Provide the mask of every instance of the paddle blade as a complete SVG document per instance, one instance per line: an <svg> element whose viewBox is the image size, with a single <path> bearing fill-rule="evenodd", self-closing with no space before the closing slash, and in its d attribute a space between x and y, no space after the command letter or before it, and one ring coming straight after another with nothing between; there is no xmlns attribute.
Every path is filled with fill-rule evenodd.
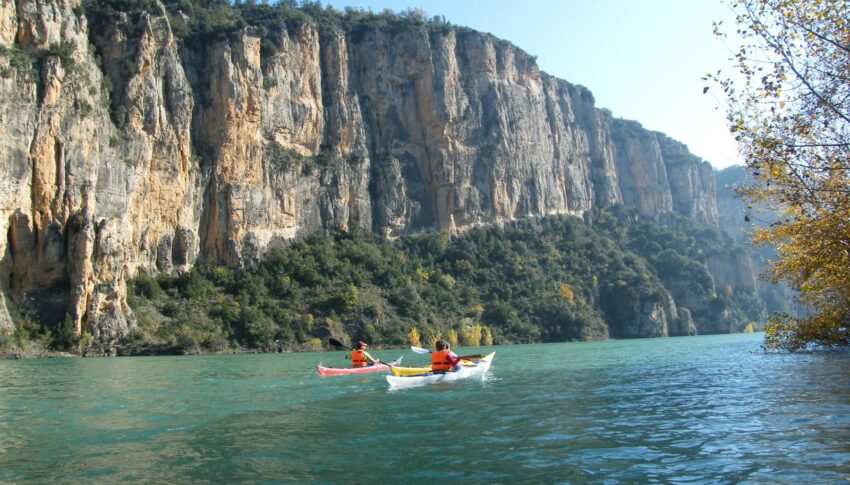
<svg viewBox="0 0 850 485"><path fill-rule="evenodd" d="M328 340L330 344L336 347L346 347L345 345L338 340L334 338L330 337Z"/></svg>
<svg viewBox="0 0 850 485"><path fill-rule="evenodd" d="M410 349L414 352L420 354L429 354L430 352L429 350L419 347L414 346L410 346Z"/></svg>

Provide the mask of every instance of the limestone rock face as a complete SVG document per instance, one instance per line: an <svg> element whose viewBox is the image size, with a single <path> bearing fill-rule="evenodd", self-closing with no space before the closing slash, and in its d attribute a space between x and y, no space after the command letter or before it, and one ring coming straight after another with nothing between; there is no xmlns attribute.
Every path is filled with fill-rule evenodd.
<svg viewBox="0 0 850 485"><path fill-rule="evenodd" d="M80 0L18 0L14 2L4 1L2 27L3 31L2 38L6 39L14 28L17 44L30 52L40 49L45 49L55 44L69 43L77 47L86 47L87 33L85 26L85 18L75 14L74 9L80 6ZM16 19L8 18L8 10L16 13Z"/></svg>
<svg viewBox="0 0 850 485"><path fill-rule="evenodd" d="M767 313L781 312L797 315L802 310L795 301L798 295L785 284L772 284L766 280L756 281L753 276L746 273L754 268L762 268L771 260L776 260L776 254L771 247L760 247L752 250L746 255L735 254L731 261L727 258L712 263L713 270L717 271L718 277L731 284L734 292L741 288L750 289L754 286L758 294L764 302ZM737 186L751 183L743 166L731 166L717 173L717 195L718 219L720 227L738 241L745 241L748 235L757 225L765 225L779 217L775 212L758 206L752 207L735 196L734 190Z"/></svg>
<svg viewBox="0 0 850 485"><path fill-rule="evenodd" d="M670 336L693 336L698 335L698 331L689 310L683 307L678 307L678 320L673 323L670 327Z"/></svg>
<svg viewBox="0 0 850 485"><path fill-rule="evenodd" d="M18 22L15 2L9 1L0 2L0 45L7 48L13 45L17 32L17 24Z"/></svg>
<svg viewBox="0 0 850 485"><path fill-rule="evenodd" d="M614 119L611 124L614 146L615 163L617 169L622 201L625 205L637 208L641 215L650 216L672 211L673 205L665 164L656 134L643 129L638 122Z"/></svg>
<svg viewBox="0 0 850 485"><path fill-rule="evenodd" d="M686 146L663 135L658 134L659 144L666 168L674 212L693 218L701 222L713 224L718 224L717 193L714 171L709 163L701 160L689 152Z"/></svg>
<svg viewBox="0 0 850 485"><path fill-rule="evenodd" d="M748 209L746 204L735 196L734 190L736 186L748 183L745 167L739 166L732 166L718 172L716 178L717 190L716 204L718 211L718 225L739 241L746 240L746 233L752 230L754 221L748 222L744 217L751 214L762 220L771 220L770 214Z"/></svg>
<svg viewBox="0 0 850 485"><path fill-rule="evenodd" d="M235 267L259 259L269 248L310 231L358 225L391 236L429 230L460 232L474 226L550 214L581 214L593 208L625 203L649 217L673 212L717 224L714 174L709 165L689 154L683 145L596 108L590 91L540 72L533 58L510 44L473 31L449 29L372 30L353 34L305 25L280 27L280 48L274 53L263 52L260 35L250 27L199 47L179 44L162 7L91 30L77 0L19 0L0 4L0 46L32 55L33 69L13 65L10 54L0 55L0 223L6 238L0 239L0 290L23 309L37 295L41 319L58 322L70 316L78 330L93 333L96 351L108 353L135 322L126 301L126 280L138 273L183 272L201 259ZM676 307L672 299L637 309L634 336L667 335ZM0 307L0 325L9 318Z"/></svg>
<svg viewBox="0 0 850 485"><path fill-rule="evenodd" d="M654 337L666 337L671 335L671 327L674 327L673 336L678 334L675 327L679 319L678 310L674 301L669 292L664 291L661 295L650 296L646 295L642 298L623 301L631 301L631 308L618 308L619 317L616 324L612 325L612 336L619 338Z"/></svg>
<svg viewBox="0 0 850 485"><path fill-rule="evenodd" d="M723 257L712 257L707 261L707 265L711 274L715 278L715 283L718 288L725 288L729 287L742 290L755 291L757 287L756 277L757 273L755 269L750 255L744 252L734 252Z"/></svg>
<svg viewBox="0 0 850 485"><path fill-rule="evenodd" d="M11 319L7 309L6 304L5 298L0 298L0 331L10 332L14 330L14 324Z"/></svg>

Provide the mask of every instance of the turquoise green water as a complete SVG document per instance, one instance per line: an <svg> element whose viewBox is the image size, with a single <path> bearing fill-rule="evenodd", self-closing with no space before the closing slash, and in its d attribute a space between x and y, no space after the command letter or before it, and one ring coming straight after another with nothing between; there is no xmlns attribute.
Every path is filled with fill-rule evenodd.
<svg viewBox="0 0 850 485"><path fill-rule="evenodd" d="M499 347L492 367L486 378L390 392L382 374L318 378L313 366L318 363L344 365L343 353L0 361L0 483L113 483L121 481L190 483L278 482L365 483L424 483L439 479L457 479L467 483L730 483L748 481L756 483L847 482L850 473L850 352L832 352L792 355L759 353L760 335L721 336ZM384 360L404 355L407 364L424 363L424 358L408 351L377 351Z"/></svg>

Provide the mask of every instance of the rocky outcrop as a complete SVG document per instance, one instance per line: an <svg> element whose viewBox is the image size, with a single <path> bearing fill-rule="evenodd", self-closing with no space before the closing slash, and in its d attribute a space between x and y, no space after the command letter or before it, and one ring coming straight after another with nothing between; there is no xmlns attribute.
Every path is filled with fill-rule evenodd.
<svg viewBox="0 0 850 485"><path fill-rule="evenodd" d="M721 256L719 255L714 255L708 259L707 266L714 279L716 288L724 289L729 288L727 291L738 290L755 291L757 287L757 272L749 253L744 251L731 251Z"/></svg>
<svg viewBox="0 0 850 485"><path fill-rule="evenodd" d="M742 166L732 166L718 172L716 176L717 193L716 202L718 213L718 225L738 241L744 241L757 219L762 220L769 220L770 216L748 209L747 205L735 195L735 187L747 183L746 169ZM750 221L750 213L755 213L756 218Z"/></svg>
<svg viewBox="0 0 850 485"><path fill-rule="evenodd" d="M75 14L75 3L19 1L15 49L0 59L8 76L2 79L3 147L0 164L5 176L0 212L8 236L2 243L3 290L21 307L28 307L27 296L37 297L38 304L30 306L40 320L55 324L70 316L78 331L90 330L101 350L108 352L134 322L126 301L125 280L140 269L163 270L178 262L186 269L197 258L197 228L199 217L197 167L189 167L192 96L183 76L168 22L163 16L141 15L138 36L128 40L118 29L98 34L106 47L99 64L91 53L85 17ZM119 98L111 104L120 114L118 124L111 118L107 79L118 86ZM169 241L177 239L184 251L171 251Z"/></svg>
<svg viewBox="0 0 850 485"><path fill-rule="evenodd" d="M692 317L690 311L686 308L682 307L677 310L678 315L678 319L670 324L669 335L672 336L694 336L698 334L698 331Z"/></svg>
<svg viewBox="0 0 850 485"><path fill-rule="evenodd" d="M689 309L678 305L673 293L666 290L659 284L660 290L642 294L635 294L631 288L632 284L620 280L612 290L604 292L604 300L601 305L609 323L611 337L618 338L658 337L698 335L699 331L693 319Z"/></svg>
<svg viewBox="0 0 850 485"><path fill-rule="evenodd" d="M652 216L672 211L673 205L666 169L656 134L643 129L638 122L615 119L611 124L614 146L614 152L622 200L625 205L636 208L642 216ZM663 187L668 190L658 190Z"/></svg>
<svg viewBox="0 0 850 485"><path fill-rule="evenodd" d="M0 296L0 331L4 331L9 332L14 331L15 328L6 306L6 302L5 297Z"/></svg>
<svg viewBox="0 0 850 485"><path fill-rule="evenodd" d="M621 320L620 325L616 326L615 336L621 338L654 337L666 337L671 335L671 328L675 336L678 329L679 314L676 305L669 292L665 291L653 298L641 298L633 301L633 307L628 311L634 318Z"/></svg>
<svg viewBox="0 0 850 485"><path fill-rule="evenodd" d="M91 32L76 0L20 0L0 6L0 113L4 122L0 128L0 217L6 238L0 242L0 289L20 306L36 292L55 303L38 308L42 318L57 322L70 315L78 330L91 332L106 353L134 322L126 300L125 280L139 272L183 271L201 260L236 266L259 259L268 248L310 231L359 225L390 236L428 230L462 231L469 227L555 213L580 215L594 207L627 204L648 217L673 212L717 224L714 175L709 165L688 153L684 145L596 108L590 91L540 72L533 58L511 44L469 30L428 28L369 30L354 35L327 27L280 25L278 52L265 53L261 36L250 27L194 48L180 45L163 10L119 17ZM668 321L675 303L635 310L655 322ZM686 324L674 334L691 333Z"/></svg>
<svg viewBox="0 0 850 485"><path fill-rule="evenodd" d="M702 222L716 225L718 221L718 211L716 195L717 191L714 170L708 162L704 161L690 153L685 145L662 134L657 134L662 157L665 163L666 173L671 195L674 212L683 215L690 217Z"/></svg>

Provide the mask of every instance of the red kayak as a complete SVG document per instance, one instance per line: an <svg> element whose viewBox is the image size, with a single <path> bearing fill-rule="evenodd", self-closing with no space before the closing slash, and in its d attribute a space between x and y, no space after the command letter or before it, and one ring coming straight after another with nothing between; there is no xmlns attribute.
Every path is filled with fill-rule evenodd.
<svg viewBox="0 0 850 485"><path fill-rule="evenodd" d="M369 366L354 368L335 368L325 367L320 364L316 367L319 374L325 376L356 374L376 372L389 370L389 366L381 363L376 363L376 364ZM396 366L400 364L402 360L402 356L401 358L388 363L392 366Z"/></svg>

